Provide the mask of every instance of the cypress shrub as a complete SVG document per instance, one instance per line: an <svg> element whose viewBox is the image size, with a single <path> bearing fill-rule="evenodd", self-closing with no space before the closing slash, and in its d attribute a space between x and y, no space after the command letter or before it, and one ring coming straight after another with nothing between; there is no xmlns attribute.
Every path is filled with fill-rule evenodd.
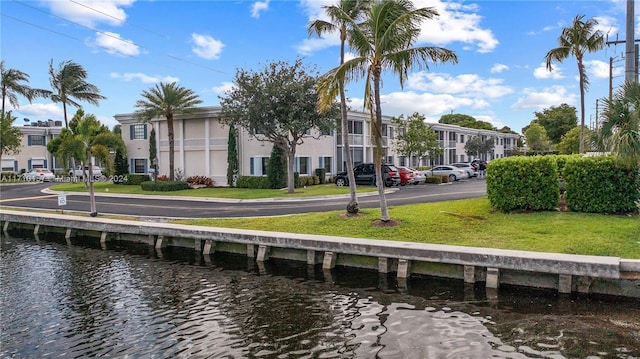
<svg viewBox="0 0 640 359"><path fill-rule="evenodd" d="M284 152L278 145L273 145L270 157L267 168L267 175L269 182L269 188L277 189L287 187L287 160Z"/></svg>

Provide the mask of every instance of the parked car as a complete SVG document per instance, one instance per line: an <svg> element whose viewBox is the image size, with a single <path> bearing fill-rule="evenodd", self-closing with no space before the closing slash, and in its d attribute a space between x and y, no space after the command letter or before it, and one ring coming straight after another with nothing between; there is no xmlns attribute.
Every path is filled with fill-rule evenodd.
<svg viewBox="0 0 640 359"><path fill-rule="evenodd" d="M403 186L407 184L418 184L418 182L415 177L415 173L414 170L404 166L397 166L398 171L399 169L400 179L400 185Z"/></svg>
<svg viewBox="0 0 640 359"><path fill-rule="evenodd" d="M414 175L415 184L424 183L426 179L427 176L425 172L427 171L420 171L415 169L411 167L407 167L412 171L413 171Z"/></svg>
<svg viewBox="0 0 640 359"><path fill-rule="evenodd" d="M22 173L21 179L25 181L45 181L50 182L55 180L55 175L48 169L41 168L37 168L23 174Z"/></svg>
<svg viewBox="0 0 640 359"><path fill-rule="evenodd" d="M363 163L354 167L354 172L356 184L375 185L375 168L373 163ZM383 164L382 170L383 180L386 187L400 185L400 177L398 169L394 166L390 164ZM338 186L345 186L349 185L348 180L347 172L339 172L335 178L335 184Z"/></svg>
<svg viewBox="0 0 640 359"><path fill-rule="evenodd" d="M455 163L449 164L458 168L464 169L467 174L469 178L478 176L477 175L477 171L476 167L472 166L471 163L463 162L459 162Z"/></svg>
<svg viewBox="0 0 640 359"><path fill-rule="evenodd" d="M75 170L70 170L69 172L69 176L72 177L74 176L80 178L85 178L85 172L88 178L89 172L89 168L88 166L84 166L84 171L82 170L82 166L78 165ZM102 175L102 171L100 167L95 165L94 165L92 169L92 173L95 179L100 178Z"/></svg>
<svg viewBox="0 0 640 359"><path fill-rule="evenodd" d="M439 175L444 175L448 176L450 182L457 181L461 179L468 178L467 174L464 169L461 169L457 167L449 165L438 165L440 166L435 166L429 171L432 176Z"/></svg>

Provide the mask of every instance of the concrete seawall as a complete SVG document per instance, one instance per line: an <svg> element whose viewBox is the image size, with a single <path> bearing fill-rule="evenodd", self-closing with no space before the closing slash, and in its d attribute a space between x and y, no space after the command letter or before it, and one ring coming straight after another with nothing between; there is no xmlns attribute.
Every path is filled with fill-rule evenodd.
<svg viewBox="0 0 640 359"><path fill-rule="evenodd" d="M3 233L14 228L32 228L35 237L47 232L62 232L69 241L72 237L91 236L100 238L100 243L106 246L107 241L124 241L147 244L159 248L170 246L191 248L207 256L216 251L221 252L239 253L255 259L259 264L274 258L303 261L310 265L319 265L328 270L340 266L372 269L382 273L396 272L400 284L413 274L436 276L461 280L467 283L483 282L491 290L496 289L502 284L555 289L562 293L578 292L640 298L640 261L613 257L574 255L415 243L393 241L258 231L112 219L83 217L54 214L1 210L0 217Z"/></svg>

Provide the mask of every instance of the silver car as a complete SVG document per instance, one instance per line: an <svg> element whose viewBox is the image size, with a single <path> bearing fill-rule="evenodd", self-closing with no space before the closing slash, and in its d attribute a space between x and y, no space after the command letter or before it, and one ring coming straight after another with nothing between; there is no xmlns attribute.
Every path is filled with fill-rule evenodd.
<svg viewBox="0 0 640 359"><path fill-rule="evenodd" d="M458 180L468 178L468 176L464 169L461 169L451 165L439 165L433 167L429 172L431 176L442 175L448 176L449 182L458 181Z"/></svg>
<svg viewBox="0 0 640 359"><path fill-rule="evenodd" d="M475 167L470 163L464 162L456 162L458 163L453 163L449 165L465 170L469 178L477 176L477 172Z"/></svg>
<svg viewBox="0 0 640 359"><path fill-rule="evenodd" d="M25 173L20 177L25 181L43 181L51 182L55 180L55 175L48 169L41 168L37 168Z"/></svg>

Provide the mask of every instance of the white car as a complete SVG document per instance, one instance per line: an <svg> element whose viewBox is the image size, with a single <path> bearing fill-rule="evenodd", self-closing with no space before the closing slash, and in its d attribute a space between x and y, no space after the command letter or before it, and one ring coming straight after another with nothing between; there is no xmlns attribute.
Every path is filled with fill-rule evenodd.
<svg viewBox="0 0 640 359"><path fill-rule="evenodd" d="M55 180L55 175L48 169L41 168L37 168L25 173L20 177L25 181L42 181L51 182Z"/></svg>
<svg viewBox="0 0 640 359"><path fill-rule="evenodd" d="M449 177L449 182L458 181L458 180L468 178L468 176L465 170L449 165L439 165L434 167L428 171L431 176L440 175L445 175Z"/></svg>
<svg viewBox="0 0 640 359"><path fill-rule="evenodd" d="M77 166L75 170L70 170L69 172L69 176L71 177L75 177L73 176L80 178L84 178L84 177L85 172L88 178L89 172L89 167L87 166L84 167L84 171L82 170L82 166ZM101 177L102 173L101 168L95 165L94 165L92 169L92 174L96 179Z"/></svg>
<svg viewBox="0 0 640 359"><path fill-rule="evenodd" d="M449 165L454 166L464 170L467 174L469 178L478 176L477 175L477 171L475 167L470 163L464 162L456 162L458 163L453 163Z"/></svg>

